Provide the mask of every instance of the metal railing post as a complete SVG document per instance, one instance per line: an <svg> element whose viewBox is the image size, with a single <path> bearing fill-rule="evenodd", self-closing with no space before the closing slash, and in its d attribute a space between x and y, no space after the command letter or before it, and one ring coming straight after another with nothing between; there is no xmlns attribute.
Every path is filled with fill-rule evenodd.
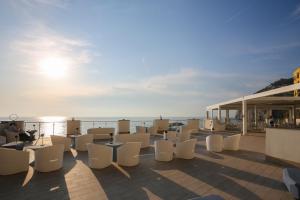
<svg viewBox="0 0 300 200"><path fill-rule="evenodd" d="M55 132L55 122L53 122L53 136Z"/></svg>

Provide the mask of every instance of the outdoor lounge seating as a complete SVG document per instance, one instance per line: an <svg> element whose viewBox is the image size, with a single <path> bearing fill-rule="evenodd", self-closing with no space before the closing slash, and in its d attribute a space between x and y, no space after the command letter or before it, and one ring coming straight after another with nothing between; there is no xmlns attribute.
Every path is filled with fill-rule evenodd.
<svg viewBox="0 0 300 200"><path fill-rule="evenodd" d="M239 146L240 140L241 135L239 134L235 134L237 135L228 136L223 139L223 149L226 150L232 150L236 151L239 150Z"/></svg>
<svg viewBox="0 0 300 200"><path fill-rule="evenodd" d="M177 143L176 146L175 150L175 154L177 158L190 159L194 158L195 147L197 140L198 139L191 139L183 142Z"/></svg>
<svg viewBox="0 0 300 200"><path fill-rule="evenodd" d="M155 160L160 161L171 161L173 158L174 147L173 146L173 142L172 142L168 140L158 140L154 142L155 150Z"/></svg>
<svg viewBox="0 0 300 200"><path fill-rule="evenodd" d="M112 134L114 134L115 130L114 128L91 128L87 130L87 134L92 134L94 139L94 140L101 139L110 139Z"/></svg>
<svg viewBox="0 0 300 200"><path fill-rule="evenodd" d="M165 141L166 139L171 141L175 143L176 143L177 139L177 132L175 131L169 131L167 132L164 133L164 137Z"/></svg>
<svg viewBox="0 0 300 200"><path fill-rule="evenodd" d="M118 124L117 133L120 134L129 134L130 132L130 120L126 120L124 119L122 120L118 120Z"/></svg>
<svg viewBox="0 0 300 200"><path fill-rule="evenodd" d="M188 140L191 138L191 134L189 130L188 132L180 132L178 135L178 141L181 142Z"/></svg>
<svg viewBox="0 0 300 200"><path fill-rule="evenodd" d="M141 143L139 142L129 142L125 144L117 149L117 164L123 166L135 166L139 164L139 156L141 145Z"/></svg>
<svg viewBox="0 0 300 200"><path fill-rule="evenodd" d="M225 131L226 127L226 124L225 123L221 123L218 119L212 119L214 120L209 119L205 119L204 124L204 128L209 130L218 131Z"/></svg>
<svg viewBox="0 0 300 200"><path fill-rule="evenodd" d="M28 171L29 165L29 152L25 151L21 151L13 149L4 148L0 148L0 162L1 160L0 169L0 175L6 175L15 174L21 172Z"/></svg>
<svg viewBox="0 0 300 200"><path fill-rule="evenodd" d="M93 135L91 134L85 134L87 135L83 135L76 137L75 142L75 149L79 151L87 151L87 144L89 143L93 143Z"/></svg>
<svg viewBox="0 0 300 200"><path fill-rule="evenodd" d="M57 170L63 167L63 161L64 149L65 149L64 145L60 144L57 145L49 146L39 149L35 151L35 170L39 171L40 172L49 172Z"/></svg>
<svg viewBox="0 0 300 200"><path fill-rule="evenodd" d="M221 152L223 149L223 136L218 134L212 134L214 135L210 135L206 137L206 146L208 151L217 152Z"/></svg>
<svg viewBox="0 0 300 200"><path fill-rule="evenodd" d="M147 128L143 126L136 126L136 133L147 133Z"/></svg>
<svg viewBox="0 0 300 200"><path fill-rule="evenodd" d="M88 154L88 163L91 168L97 169L101 169L109 166L112 162L113 151L111 147L108 147L104 145L95 144L89 143L91 144L87 144Z"/></svg>
<svg viewBox="0 0 300 200"><path fill-rule="evenodd" d="M286 186L288 190L293 196L294 198L299 199L300 199L300 169L292 168L286 168L284 169L283 170L283 181Z"/></svg>
<svg viewBox="0 0 300 200"><path fill-rule="evenodd" d="M145 148L150 146L150 134L146 133L139 133L137 134L120 134L114 135L114 142L125 143L123 144L130 142L141 142L141 148Z"/></svg>
<svg viewBox="0 0 300 200"><path fill-rule="evenodd" d="M186 125L188 129L191 133L198 133L199 131L199 124L200 120L198 119L188 119L187 121L187 125Z"/></svg>
<svg viewBox="0 0 300 200"><path fill-rule="evenodd" d="M169 119L155 119L153 122L153 126L149 128L149 132L152 134L156 134L158 133L162 134L163 132L168 130L169 128Z"/></svg>
<svg viewBox="0 0 300 200"><path fill-rule="evenodd" d="M53 145L61 144L64 145L64 151L70 151L71 139L63 136L50 135L52 136L50 136L52 144Z"/></svg>

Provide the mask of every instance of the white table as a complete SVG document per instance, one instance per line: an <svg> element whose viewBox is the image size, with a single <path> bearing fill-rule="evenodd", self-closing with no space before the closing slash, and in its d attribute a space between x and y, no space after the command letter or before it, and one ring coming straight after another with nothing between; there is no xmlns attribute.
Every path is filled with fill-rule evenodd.
<svg viewBox="0 0 300 200"><path fill-rule="evenodd" d="M108 142L110 143L105 143L105 145L113 148L113 161L116 162L117 160L117 148L121 146L122 144L123 146L123 143L115 142L112 143Z"/></svg>

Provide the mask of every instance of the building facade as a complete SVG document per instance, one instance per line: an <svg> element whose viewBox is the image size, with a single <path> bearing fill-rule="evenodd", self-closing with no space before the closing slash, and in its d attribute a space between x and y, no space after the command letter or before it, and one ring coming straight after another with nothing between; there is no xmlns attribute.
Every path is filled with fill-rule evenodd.
<svg viewBox="0 0 300 200"><path fill-rule="evenodd" d="M299 83L300 83L300 67L299 67L295 69L293 73L294 84ZM300 93L300 91L299 90L295 90L294 92L294 96L298 97Z"/></svg>

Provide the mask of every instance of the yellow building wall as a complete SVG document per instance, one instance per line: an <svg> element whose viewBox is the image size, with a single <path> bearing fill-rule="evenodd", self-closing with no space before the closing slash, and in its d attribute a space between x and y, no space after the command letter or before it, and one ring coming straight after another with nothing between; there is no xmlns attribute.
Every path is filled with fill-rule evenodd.
<svg viewBox="0 0 300 200"><path fill-rule="evenodd" d="M295 69L293 73L294 84L299 83L300 83L300 67L299 67ZM300 93L300 91L296 90L294 92L294 96L297 96L298 97Z"/></svg>

